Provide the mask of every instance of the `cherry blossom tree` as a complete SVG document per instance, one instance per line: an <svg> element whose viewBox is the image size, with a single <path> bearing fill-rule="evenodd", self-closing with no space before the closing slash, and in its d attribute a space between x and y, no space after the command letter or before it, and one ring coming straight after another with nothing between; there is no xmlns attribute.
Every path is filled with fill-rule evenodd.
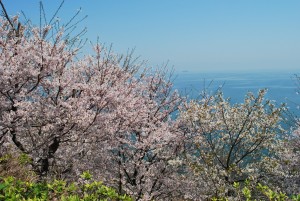
<svg viewBox="0 0 300 201"><path fill-rule="evenodd" d="M289 134L282 143L282 149L280 153L279 151L279 161L281 165L281 171L283 174L277 177L277 183L279 182L281 184L280 186L286 193L290 195L297 194L300 190L299 185L300 187L300 154L300 150L299 148L300 142L299 127L297 127L296 130L291 131Z"/></svg>
<svg viewBox="0 0 300 201"><path fill-rule="evenodd" d="M281 159L286 175L283 179L283 181L284 187L287 193L292 194L297 194L300 190L299 185L300 187L300 147L299 149L300 143L300 124L299 119L296 115L291 112L290 111L289 116L288 116L292 126L291 131L285 142L283 146L285 147L284 151L282 153ZM295 75L294 79L296 87L296 93L299 94L300 92L300 77L297 75ZM297 104L295 101L291 103L293 104ZM299 109L298 106L297 109Z"/></svg>
<svg viewBox="0 0 300 201"><path fill-rule="evenodd" d="M264 101L265 90L261 90L256 98L251 92L246 95L244 103L240 104L231 105L229 100L224 98L221 92L213 96L206 97L199 101L190 101L181 111L180 117L185 140L184 145L186 161L185 167L194 173L188 178L192 180L190 188L199 189L198 193L208 197L212 195L219 196L223 194L230 194L230 187L235 182L242 182L249 178L258 181L271 183L275 181L273 175L280 171L280 164L277 158L282 144L280 140L280 135L283 131L279 123L281 119L280 115L285 107L276 108L271 101Z"/></svg>
<svg viewBox="0 0 300 201"><path fill-rule="evenodd" d="M174 195L177 190L173 167L167 162L175 157L178 151L177 138L178 133L175 122L171 117L178 107L182 100L176 91L172 91L172 85L169 73L163 70L141 69L139 64L133 61L131 55L125 56L116 55L96 44L94 48L94 55L86 56L79 60L76 57L78 49L70 47L61 30L48 41L47 36L52 33L53 26L48 25L38 28L32 26L28 27L20 25L18 17L0 19L0 130L1 147L13 146L17 152L28 155L31 159L31 166L40 179L52 177L66 177L70 179L74 178L85 170L91 170L96 177L115 187L121 192L125 192L139 199L154 199ZM15 30L15 26L23 28Z"/></svg>
<svg viewBox="0 0 300 201"><path fill-rule="evenodd" d="M33 161L33 167L40 176L46 175L49 170L50 163L49 159L55 158L55 154L61 144L73 140L77 140L79 136L73 135L74 130L81 130L83 136L92 117L88 116L89 110L87 100L80 97L76 97L76 88L78 84L78 75L80 71L72 61L72 57L76 54L76 50L72 51L65 51L66 45L61 39L62 34L56 35L56 41L52 44L44 40L45 36L49 31L51 27L47 26L41 30L36 28L31 29L32 36L27 37L22 34L13 36L11 33L11 25L7 20L1 19L1 89L1 120L2 136L9 135L10 139L21 152L32 155ZM18 24L18 17L12 19L12 24Z"/></svg>
<svg viewBox="0 0 300 201"><path fill-rule="evenodd" d="M104 142L102 141L98 143L95 149L107 152L106 147L112 147L109 151L111 156L108 161L99 158L106 155L104 154L97 157L97 161L102 161L111 165L95 163L95 169L99 169L98 174L104 173L103 167L106 167L108 175L102 177L111 179L119 191L125 191L133 195L138 199L152 199L166 196L170 197L175 191L175 179L171 180L174 175L173 167L169 165L168 161L176 156L177 152L177 133L174 122L170 119L170 115L174 112L181 100L176 93L171 93L170 82L165 82L163 74L159 71L153 75L142 78L141 86L134 93L136 97L132 97L129 102L125 111L118 112L117 116L110 124L115 126L111 138Z"/></svg>

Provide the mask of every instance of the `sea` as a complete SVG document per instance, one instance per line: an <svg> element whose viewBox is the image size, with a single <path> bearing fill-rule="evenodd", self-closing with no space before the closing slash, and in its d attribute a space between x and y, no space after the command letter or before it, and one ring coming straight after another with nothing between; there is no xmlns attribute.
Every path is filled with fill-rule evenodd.
<svg viewBox="0 0 300 201"><path fill-rule="evenodd" d="M230 103L242 103L247 93L250 92L257 94L260 89L267 89L267 93L264 99L273 100L275 105L279 106L284 102L290 113L296 118L300 118L300 95L297 93L300 92L300 80L297 80L294 72L228 72L206 72L184 71L174 72L174 81L173 79L174 88L178 90L180 94L188 97L188 99L194 99L201 98L200 94L204 91L209 94L216 93L217 90L221 90L226 98L230 98Z"/></svg>

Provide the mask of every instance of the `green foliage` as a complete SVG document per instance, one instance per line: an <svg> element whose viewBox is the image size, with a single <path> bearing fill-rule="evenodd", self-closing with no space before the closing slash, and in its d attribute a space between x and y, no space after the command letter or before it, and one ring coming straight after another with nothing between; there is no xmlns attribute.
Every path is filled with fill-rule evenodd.
<svg viewBox="0 0 300 201"><path fill-rule="evenodd" d="M12 156L11 154L6 154L0 157L0 164L3 163L7 163L9 160L10 158L11 160Z"/></svg>
<svg viewBox="0 0 300 201"><path fill-rule="evenodd" d="M89 171L85 171L81 174L81 178L88 180L92 179L92 176Z"/></svg>
<svg viewBox="0 0 300 201"><path fill-rule="evenodd" d="M65 180L55 180L52 182L47 183L45 182L27 182L19 180L11 176L4 178L0 178L0 200L7 200L16 201L18 200L31 201L62 200L63 201L82 201L105 200L115 200L130 201L133 199L126 195L120 195L112 188L106 186L101 183L103 182L91 181L92 175L87 172L82 174L86 176L84 181L80 183L72 183L68 184Z"/></svg>
<svg viewBox="0 0 300 201"><path fill-rule="evenodd" d="M26 154L23 153L19 155L18 160L21 166L22 165L26 165L31 163L32 159Z"/></svg>
<svg viewBox="0 0 300 201"><path fill-rule="evenodd" d="M22 153L21 154L11 151L10 152L4 153L0 158L0 178L6 178L10 176L14 176L14 177L23 181L32 181L36 179L36 174L32 171L31 166L32 159L26 154Z"/></svg>
<svg viewBox="0 0 300 201"><path fill-rule="evenodd" d="M250 201L259 200L280 201L288 201L286 200L300 201L300 194L291 196L286 195L286 193L282 192L278 192L271 189L267 186L259 183L254 187L256 188L252 188L251 183L249 180L245 180L247 181L242 184L238 183L239 182L234 182L233 186L235 190L235 194L232 196L217 198L212 198L212 200L217 201L224 201L233 199L236 200L243 200Z"/></svg>

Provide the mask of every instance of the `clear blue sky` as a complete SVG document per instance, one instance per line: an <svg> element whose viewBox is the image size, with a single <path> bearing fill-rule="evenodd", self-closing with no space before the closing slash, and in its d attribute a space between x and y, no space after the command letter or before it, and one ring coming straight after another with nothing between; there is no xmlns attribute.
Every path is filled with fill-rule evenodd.
<svg viewBox="0 0 300 201"><path fill-rule="evenodd" d="M178 71L184 70L197 71L214 71L253 70L270 71L287 70L293 73L299 71L300 67L300 0L147 0L66 0L63 8L59 15L63 21L70 18L77 9L83 7L82 17L87 14L88 18L83 23L88 29L87 37L94 42L99 35L101 43L113 44L114 50L119 53L124 53L129 48L135 48L135 54L146 60L152 65L159 65L166 61ZM5 4L9 13L14 14L22 10L34 21L38 23L39 19L39 5L37 0L2 0ZM43 2L48 16L50 17L61 2L60 0L44 0Z"/></svg>

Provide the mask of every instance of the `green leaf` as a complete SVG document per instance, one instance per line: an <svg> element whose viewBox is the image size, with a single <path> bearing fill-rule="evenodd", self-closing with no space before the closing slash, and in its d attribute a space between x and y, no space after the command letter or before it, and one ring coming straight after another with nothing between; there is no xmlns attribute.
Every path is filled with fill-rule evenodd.
<svg viewBox="0 0 300 201"><path fill-rule="evenodd" d="M0 190L4 189L5 187L6 189L6 185L2 183L0 183Z"/></svg>

